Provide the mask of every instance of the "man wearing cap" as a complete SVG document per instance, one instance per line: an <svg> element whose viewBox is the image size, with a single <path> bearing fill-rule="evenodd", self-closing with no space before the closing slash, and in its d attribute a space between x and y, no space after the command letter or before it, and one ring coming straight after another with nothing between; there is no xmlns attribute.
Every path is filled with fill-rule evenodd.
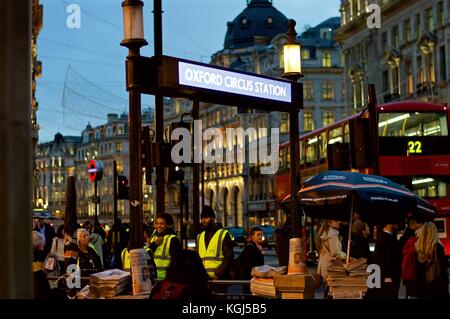
<svg viewBox="0 0 450 319"><path fill-rule="evenodd" d="M232 266L234 260L234 256L232 238L228 231L215 223L216 216L214 210L209 206L204 206L200 216L203 230L197 237L197 242L198 252L203 262L203 264L209 276L213 279L219 280L230 279L230 275L229 272Z"/></svg>

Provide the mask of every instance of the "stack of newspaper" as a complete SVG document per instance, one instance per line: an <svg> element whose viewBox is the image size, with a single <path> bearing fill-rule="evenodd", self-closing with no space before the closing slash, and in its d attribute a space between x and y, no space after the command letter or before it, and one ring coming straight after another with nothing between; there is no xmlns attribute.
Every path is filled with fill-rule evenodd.
<svg viewBox="0 0 450 319"><path fill-rule="evenodd" d="M274 285L274 275L281 275L286 274L287 270L287 266L281 267L274 267L267 265L262 266L254 267L251 273L253 277L250 282L250 289L253 294L258 296L267 297L273 298L277 296L276 289Z"/></svg>
<svg viewBox="0 0 450 319"><path fill-rule="evenodd" d="M367 281L368 273L366 272L367 266L367 261L364 257L359 259L355 259L347 265L344 261L337 259L333 259L328 266L328 271L327 284L329 288L329 294L335 299L361 299L367 291Z"/></svg>
<svg viewBox="0 0 450 319"><path fill-rule="evenodd" d="M131 280L130 273L117 269L113 269L90 275L90 282L89 287L90 293L98 297L111 298L115 296L120 294L129 288Z"/></svg>

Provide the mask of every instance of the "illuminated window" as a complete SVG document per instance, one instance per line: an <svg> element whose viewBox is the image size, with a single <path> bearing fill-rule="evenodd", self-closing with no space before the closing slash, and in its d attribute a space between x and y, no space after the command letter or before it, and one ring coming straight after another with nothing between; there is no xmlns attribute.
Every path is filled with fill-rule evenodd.
<svg viewBox="0 0 450 319"><path fill-rule="evenodd" d="M308 49L302 49L301 52L301 59L305 60L309 60L310 58L310 50Z"/></svg>
<svg viewBox="0 0 450 319"><path fill-rule="evenodd" d="M407 72L406 87L407 94L413 94L413 80L412 69L412 65L411 61L407 61L405 65L406 71Z"/></svg>
<svg viewBox="0 0 450 319"><path fill-rule="evenodd" d="M334 116L333 112L329 111L324 111L322 115L322 122L324 127L330 125L334 123Z"/></svg>
<svg viewBox="0 0 450 319"><path fill-rule="evenodd" d="M403 29L404 33L404 41L408 41L407 42L411 41L412 37L411 32L411 21L412 20L408 19L404 21Z"/></svg>
<svg viewBox="0 0 450 319"><path fill-rule="evenodd" d="M330 81L323 81L322 84L322 98L326 100L333 100L334 98L334 83Z"/></svg>
<svg viewBox="0 0 450 319"><path fill-rule="evenodd" d="M117 144L116 142L116 151L117 153L121 153L122 151L122 143L118 142Z"/></svg>
<svg viewBox="0 0 450 319"><path fill-rule="evenodd" d="M285 113L281 113L280 126L280 133L283 134L289 133L289 116L288 114L284 112Z"/></svg>
<svg viewBox="0 0 450 319"><path fill-rule="evenodd" d="M314 130L314 122L313 117L311 112L304 112L304 116L303 114L304 120L304 131L310 131Z"/></svg>
<svg viewBox="0 0 450 319"><path fill-rule="evenodd" d="M303 89L304 99L307 100L312 100L313 98L313 82L311 81L305 81L303 85Z"/></svg>
<svg viewBox="0 0 450 319"><path fill-rule="evenodd" d="M216 124L217 124L221 123L220 112L221 111L216 111Z"/></svg>
<svg viewBox="0 0 450 319"><path fill-rule="evenodd" d="M329 50L323 50L322 53L322 67L331 67L331 51Z"/></svg>

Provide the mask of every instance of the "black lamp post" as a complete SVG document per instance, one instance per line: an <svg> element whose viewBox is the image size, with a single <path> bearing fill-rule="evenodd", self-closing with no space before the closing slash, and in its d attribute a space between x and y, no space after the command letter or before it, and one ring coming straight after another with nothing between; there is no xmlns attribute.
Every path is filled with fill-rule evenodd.
<svg viewBox="0 0 450 319"><path fill-rule="evenodd" d="M142 226L143 222L142 202L142 178L141 155L141 98L140 91L129 82L129 78L127 75L127 90L129 93L129 138L130 160L130 240L132 249L141 248L143 232ZM122 2L124 29L124 39L121 44L129 49L126 64L128 70L132 69L133 62L140 57L140 48L148 44L144 38L143 15L143 2L139 0L126 0Z"/></svg>
<svg viewBox="0 0 450 319"><path fill-rule="evenodd" d="M299 161L299 110L294 110L289 112L290 128L290 157L291 161L290 166L291 188L291 221L292 233L291 237L298 239L302 237L301 215L296 195L300 188ZM296 22L292 19L288 21L287 40L283 47L284 53L284 72L283 77L295 82L301 77L301 65L300 44L296 38L297 34L295 30ZM306 267L303 267L296 271L297 273L306 271ZM303 104L303 97L300 102ZM303 245L300 239L300 245L303 246ZM303 253L303 248L300 249Z"/></svg>

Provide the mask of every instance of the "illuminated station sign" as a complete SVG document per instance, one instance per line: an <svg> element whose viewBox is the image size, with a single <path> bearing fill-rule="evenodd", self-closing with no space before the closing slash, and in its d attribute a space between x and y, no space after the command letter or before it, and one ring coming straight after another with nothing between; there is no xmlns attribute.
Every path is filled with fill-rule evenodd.
<svg viewBox="0 0 450 319"><path fill-rule="evenodd" d="M294 82L288 80L229 69L212 65L165 56L145 58L140 57L139 63L135 63L133 69L127 65L127 73L129 89L134 85L140 87L142 91L148 94L156 94L171 97L182 97L203 102L271 111L293 111L302 109L302 100L303 88L302 83ZM150 73L150 76L139 75L143 73Z"/></svg>

